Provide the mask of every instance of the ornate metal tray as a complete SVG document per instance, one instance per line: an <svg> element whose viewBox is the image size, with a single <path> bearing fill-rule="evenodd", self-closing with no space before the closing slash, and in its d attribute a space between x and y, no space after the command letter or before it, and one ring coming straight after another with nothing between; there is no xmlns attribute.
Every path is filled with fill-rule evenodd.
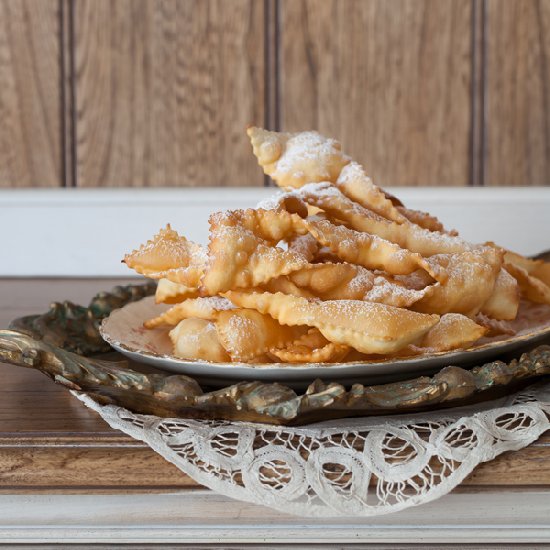
<svg viewBox="0 0 550 550"><path fill-rule="evenodd" d="M493 398L550 373L550 345L540 345L518 357L506 356L468 370L454 366L447 366L431 377L422 376L409 380L370 386L354 384L350 387L316 380L302 393L278 383L244 382L213 391L186 375L155 372L142 365L132 364L111 349L99 334L98 326L113 310L154 293L154 284L117 287L109 293L99 293L86 308L69 302L53 304L46 314L20 318L12 322L9 330L0 330L0 361L37 369L67 388L87 394L101 404L117 404L135 412L165 417L223 419L255 421L276 424L296 425L333 418L410 412L432 408L455 406Z"/></svg>

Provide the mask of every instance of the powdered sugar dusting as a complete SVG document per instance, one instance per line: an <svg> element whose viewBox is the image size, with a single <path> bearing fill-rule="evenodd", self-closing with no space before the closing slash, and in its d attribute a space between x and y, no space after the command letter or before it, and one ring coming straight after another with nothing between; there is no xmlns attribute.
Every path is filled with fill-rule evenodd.
<svg viewBox="0 0 550 550"><path fill-rule="evenodd" d="M374 277L372 272L366 269L361 266L357 266L357 272L353 278L349 281L348 286L351 292L355 293L360 292L367 289L372 288L373 284Z"/></svg>
<svg viewBox="0 0 550 550"><path fill-rule="evenodd" d="M366 175L362 166L356 162L352 161L343 168L338 178L337 183L342 184L350 183L359 179L362 179L366 177Z"/></svg>
<svg viewBox="0 0 550 550"><path fill-rule="evenodd" d="M290 194L281 191L269 197L258 202L255 207L256 209L271 210L275 210L280 207L281 201Z"/></svg>
<svg viewBox="0 0 550 550"><path fill-rule="evenodd" d="M306 166L309 164L315 167L315 171L317 175L317 179L327 179L331 178L330 165L335 157L348 160L340 151L339 143L333 139L325 137L318 133L313 131L308 132L302 132L294 135L287 141L285 150L277 162L276 166L276 170L273 176L275 180L280 176L290 175L297 178L301 178L307 175L307 171Z"/></svg>
<svg viewBox="0 0 550 550"><path fill-rule="evenodd" d="M200 300L201 306L217 311L221 311L234 309L232 302L226 298L219 296L209 297L199 298L196 300Z"/></svg>
<svg viewBox="0 0 550 550"><path fill-rule="evenodd" d="M375 302L382 303L399 307L408 307L420 299L425 293L425 291L418 291L407 288L382 276L375 277L373 288L365 295L365 300Z"/></svg>

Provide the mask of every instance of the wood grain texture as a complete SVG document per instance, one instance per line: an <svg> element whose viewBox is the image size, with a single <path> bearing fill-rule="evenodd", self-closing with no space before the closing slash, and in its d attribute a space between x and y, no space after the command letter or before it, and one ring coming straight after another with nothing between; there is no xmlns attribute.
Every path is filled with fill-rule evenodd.
<svg viewBox="0 0 550 550"><path fill-rule="evenodd" d="M487 42L486 65L486 138L485 185L550 185L550 0L487 0L486 38Z"/></svg>
<svg viewBox="0 0 550 550"><path fill-rule="evenodd" d="M76 0L74 7L75 18L77 185L86 187L109 186L168 186L263 185L263 177L252 156L245 132L246 124L264 122L264 37L263 2L244 0Z"/></svg>
<svg viewBox="0 0 550 550"><path fill-rule="evenodd" d="M0 447L0 490L5 489L21 491L28 490L36 491L47 488L85 488L93 492L109 489L134 488L157 490L172 490L191 486L198 487L197 483L185 475L173 465L147 447L134 447L129 443L119 445L115 442L99 446L87 445L78 440L71 446L65 446L56 439L38 442L31 438L30 444L16 440L13 447Z"/></svg>
<svg viewBox="0 0 550 550"><path fill-rule="evenodd" d="M143 443L112 429L95 413L83 405L64 388L55 384L39 372L10 365L0 364L2 383L0 387L0 493L80 492L95 493L130 491L154 492L181 489L197 486L195 482L159 456ZM490 462L479 465L458 489L484 491L498 487L505 491L522 491L522 487L550 487L550 432L546 432L537 442L519 451L505 453ZM50 301L66 297L78 303L86 303L97 291L107 289L121 280L43 279L9 280L0 280L0 302L12 318L42 311ZM0 312L0 326L6 326L7 322L4 312Z"/></svg>
<svg viewBox="0 0 550 550"><path fill-rule="evenodd" d="M0 0L0 187L62 186L60 62L59 1Z"/></svg>
<svg viewBox="0 0 550 550"><path fill-rule="evenodd" d="M484 42L485 36L485 25L486 17L485 0L472 0L472 46L471 103L470 176L470 186L483 186L484 164L484 104L485 48Z"/></svg>
<svg viewBox="0 0 550 550"><path fill-rule="evenodd" d="M284 130L316 129L341 140L346 151L366 166L368 172L380 185L467 185L470 181L471 95L472 61L472 2L450 0L281 0L281 125Z"/></svg>

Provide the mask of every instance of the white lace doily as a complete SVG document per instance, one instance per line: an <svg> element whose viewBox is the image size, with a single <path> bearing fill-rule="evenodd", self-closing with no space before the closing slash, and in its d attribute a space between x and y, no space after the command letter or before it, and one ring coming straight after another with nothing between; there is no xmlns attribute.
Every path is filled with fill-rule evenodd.
<svg viewBox="0 0 550 550"><path fill-rule="evenodd" d="M411 415L336 420L298 428L280 427L239 422L172 419L136 414L118 406L101 406L85 395L77 395L88 407L98 412L110 426L142 441L199 483L219 493L241 500L269 506L280 511L305 516L373 516L397 511L433 500L451 491L480 463L491 460L505 451L522 449L550 428L550 382L525 389L513 396L479 405Z"/></svg>

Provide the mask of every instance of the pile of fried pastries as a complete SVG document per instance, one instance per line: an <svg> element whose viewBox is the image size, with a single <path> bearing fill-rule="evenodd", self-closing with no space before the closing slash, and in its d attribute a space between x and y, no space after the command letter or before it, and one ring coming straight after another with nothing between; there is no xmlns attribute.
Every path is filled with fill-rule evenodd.
<svg viewBox="0 0 550 550"><path fill-rule="evenodd" d="M471 244L443 226L438 219L426 213L406 208L399 200L375 185L360 165L342 152L340 144L315 132L279 133L252 127L247 130L259 164L284 192L252 209L225 211L212 214L207 248L179 236L169 225L145 244L125 257L124 262L138 273L157 280L156 302L172 305L160 315L145 322L144 327L169 331L175 357L216 362L269 363L317 363L385 359L468 348L482 337L513 333L510 322L516 318L521 301L550 305L550 264L507 251L491 243Z"/></svg>

